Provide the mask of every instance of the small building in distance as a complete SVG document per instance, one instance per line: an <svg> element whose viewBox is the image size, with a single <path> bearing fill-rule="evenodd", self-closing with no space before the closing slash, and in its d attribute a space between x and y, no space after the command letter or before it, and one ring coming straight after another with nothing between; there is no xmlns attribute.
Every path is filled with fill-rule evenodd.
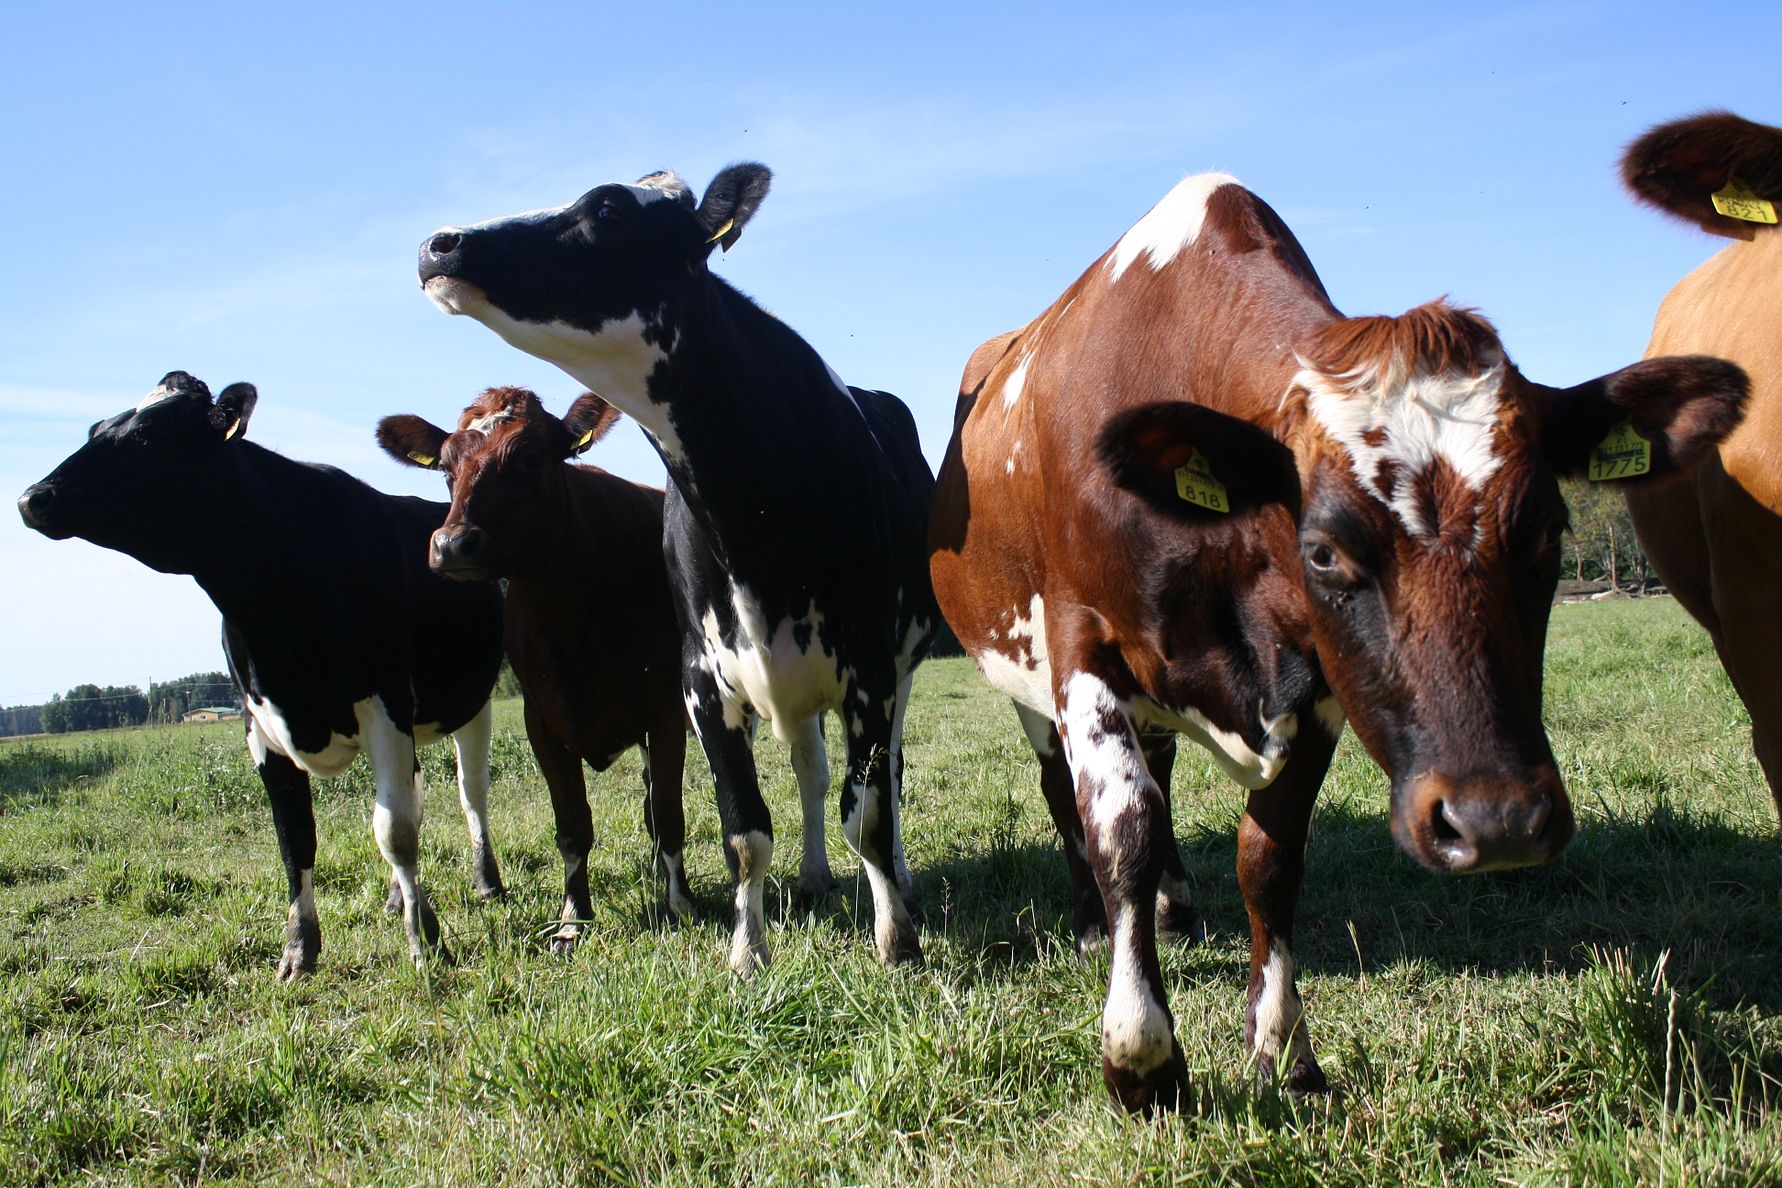
<svg viewBox="0 0 1782 1188"><path fill-rule="evenodd" d="M230 705L228 706L202 707L189 711L182 715L181 723L212 722L241 718L240 706Z"/></svg>

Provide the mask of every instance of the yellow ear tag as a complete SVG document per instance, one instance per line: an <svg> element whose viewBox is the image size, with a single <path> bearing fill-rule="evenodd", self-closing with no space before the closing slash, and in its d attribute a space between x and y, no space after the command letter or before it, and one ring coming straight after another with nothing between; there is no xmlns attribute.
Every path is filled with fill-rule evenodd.
<svg viewBox="0 0 1782 1188"><path fill-rule="evenodd" d="M1227 489L1213 474L1207 461L1200 451L1195 450L1187 463L1175 469L1176 488L1180 499L1209 510L1225 514L1231 510Z"/></svg>
<svg viewBox="0 0 1782 1188"><path fill-rule="evenodd" d="M726 235L735 226L735 219L732 217L727 219L705 242L709 244L715 243Z"/></svg>
<svg viewBox="0 0 1782 1188"><path fill-rule="evenodd" d="M428 455L420 451L417 450L413 451L409 451L406 456L411 460L423 467L432 467L437 460L435 456Z"/></svg>
<svg viewBox="0 0 1782 1188"><path fill-rule="evenodd" d="M571 444L571 453L578 452L588 445L593 436L593 429L590 428Z"/></svg>
<svg viewBox="0 0 1782 1188"><path fill-rule="evenodd" d="M225 434L224 441L231 440L241 433L243 426L243 421L240 417L234 420Z"/></svg>
<svg viewBox="0 0 1782 1188"><path fill-rule="evenodd" d="M1625 420L1612 429L1609 433L1593 450L1589 459L1587 474L1589 480L1595 482L1636 477L1651 471L1651 444L1633 428L1630 420Z"/></svg>
<svg viewBox="0 0 1782 1188"><path fill-rule="evenodd" d="M1712 204L1717 211L1724 216L1745 221L1773 225L1779 221L1774 205L1770 202L1759 197L1736 179L1730 178L1725 187L1711 195Z"/></svg>

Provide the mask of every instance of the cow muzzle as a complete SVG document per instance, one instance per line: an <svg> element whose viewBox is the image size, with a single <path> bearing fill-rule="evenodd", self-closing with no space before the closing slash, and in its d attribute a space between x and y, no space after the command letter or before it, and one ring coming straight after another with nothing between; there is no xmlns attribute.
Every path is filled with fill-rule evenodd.
<svg viewBox="0 0 1782 1188"><path fill-rule="evenodd" d="M23 522L26 526L54 540L66 539L72 533L55 525L53 515L56 493L54 488L46 484L40 483L27 488L17 501L17 506Z"/></svg>
<svg viewBox="0 0 1782 1188"><path fill-rule="evenodd" d="M430 567L438 574L460 580L483 580L491 576L488 566L488 536L479 528L469 525L461 527L443 527L433 532L430 543Z"/></svg>
<svg viewBox="0 0 1782 1188"><path fill-rule="evenodd" d="M1567 845L1575 828L1572 809L1556 770L1548 765L1524 776L1478 775L1456 777L1430 772L1414 777L1398 799L1392 830L1400 846L1425 866L1440 873L1472 873L1540 864L1550 861Z"/></svg>

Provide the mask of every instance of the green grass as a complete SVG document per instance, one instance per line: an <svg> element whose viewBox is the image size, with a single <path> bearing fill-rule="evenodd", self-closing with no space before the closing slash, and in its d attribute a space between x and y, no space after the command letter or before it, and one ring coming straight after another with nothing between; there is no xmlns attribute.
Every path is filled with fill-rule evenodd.
<svg viewBox="0 0 1782 1188"><path fill-rule="evenodd" d="M886 972L871 958L870 897L833 823L830 855L844 890L812 912L791 903L798 848L796 791L780 747L764 742L762 768L780 829L769 969L749 985L726 973L725 875L706 768L690 754L688 873L707 915L685 926L659 920L641 831L639 773L630 759L596 780L595 925L569 962L542 951L561 887L547 800L520 732L517 702L499 706L492 817L511 899L475 903L446 749L430 751L423 867L459 964L421 973L408 964L400 926L381 914L387 874L371 838L368 770L318 785L321 971L295 988L274 983L286 903L269 817L234 724L0 744L0 1183L107 1180L421 1183L1173 1182L1762 1184L1782 1180L1782 847L1740 710L1704 636L1668 601L1556 609L1548 668L1548 723L1581 823L1564 858L1545 869L1445 880L1424 873L1389 842L1383 777L1347 739L1321 799L1296 939L1312 1036L1336 1092L1300 1104L1255 1086L1241 1044L1248 936L1233 870L1241 793L1189 747L1178 759L1176 825L1210 938L1163 957L1197 1108L1161 1124L1127 1120L1107 1106L1099 1077L1097 1020L1106 968L1076 960L1066 919L1067 879L1014 715L960 660L921 671L908 726L907 846L924 906L924 968Z"/></svg>

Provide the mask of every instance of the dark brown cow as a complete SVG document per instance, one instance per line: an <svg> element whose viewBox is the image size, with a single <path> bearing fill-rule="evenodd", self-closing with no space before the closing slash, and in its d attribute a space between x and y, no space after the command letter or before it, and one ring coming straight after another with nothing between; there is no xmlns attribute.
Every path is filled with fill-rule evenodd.
<svg viewBox="0 0 1782 1188"><path fill-rule="evenodd" d="M1629 504L1640 541L1664 582L1708 632L1751 718L1754 748L1782 816L1782 648L1782 237L1775 222L1782 200L1782 129L1712 112L1658 127L1630 146L1623 162L1624 179L1638 198L1711 232L1737 239L1679 282L1660 306L1648 353L1705 352L1737 361L1752 378L1752 396L1745 420L1689 480L1652 491L1628 491ZM1729 181L1751 195L1729 203ZM1721 213L1713 202L1718 193L1727 209L1742 217Z"/></svg>
<svg viewBox="0 0 1782 1188"><path fill-rule="evenodd" d="M680 689L680 642L662 549L663 493L593 468L562 463L595 443L620 416L593 393L581 396L560 421L524 388L492 388L463 412L452 434L416 416L385 417L377 429L378 442L396 460L444 472L453 496L445 523L432 534L430 565L437 572L466 580L506 579L505 648L522 688L527 738L550 790L566 880L562 922L550 947L570 953L592 911L586 865L593 829L581 763L602 771L632 745L644 755L645 821L666 879L668 908L680 915L692 911L683 865L684 826L682 784L687 724Z"/></svg>
<svg viewBox="0 0 1782 1188"><path fill-rule="evenodd" d="M1568 842L1573 816L1541 724L1541 654L1566 514L1556 477L1580 470L1615 425L1628 419L1649 444L1649 481L1690 465L1737 421L1746 385L1736 366L1712 359L1651 359L1562 393L1524 380L1483 317L1438 302L1394 318L1345 318L1335 310L1297 242L1273 210L1230 178L1213 174L1183 181L1035 321L980 348L966 368L952 441L938 480L931 535L933 579L942 610L988 679L1015 698L1074 877L1079 937L1089 941L1105 919L1111 938L1110 986L1102 1020L1104 1079L1129 1109L1179 1105L1187 1080L1158 964L1155 937L1195 918L1171 829L1167 787L1176 732L1201 743L1250 794L1239 832L1238 874L1253 932L1246 1036L1261 1070L1301 1092L1325 1087L1301 1018L1290 940L1313 804L1346 715L1391 782L1392 830L1401 847L1435 871L1478 871L1546 861Z"/></svg>

